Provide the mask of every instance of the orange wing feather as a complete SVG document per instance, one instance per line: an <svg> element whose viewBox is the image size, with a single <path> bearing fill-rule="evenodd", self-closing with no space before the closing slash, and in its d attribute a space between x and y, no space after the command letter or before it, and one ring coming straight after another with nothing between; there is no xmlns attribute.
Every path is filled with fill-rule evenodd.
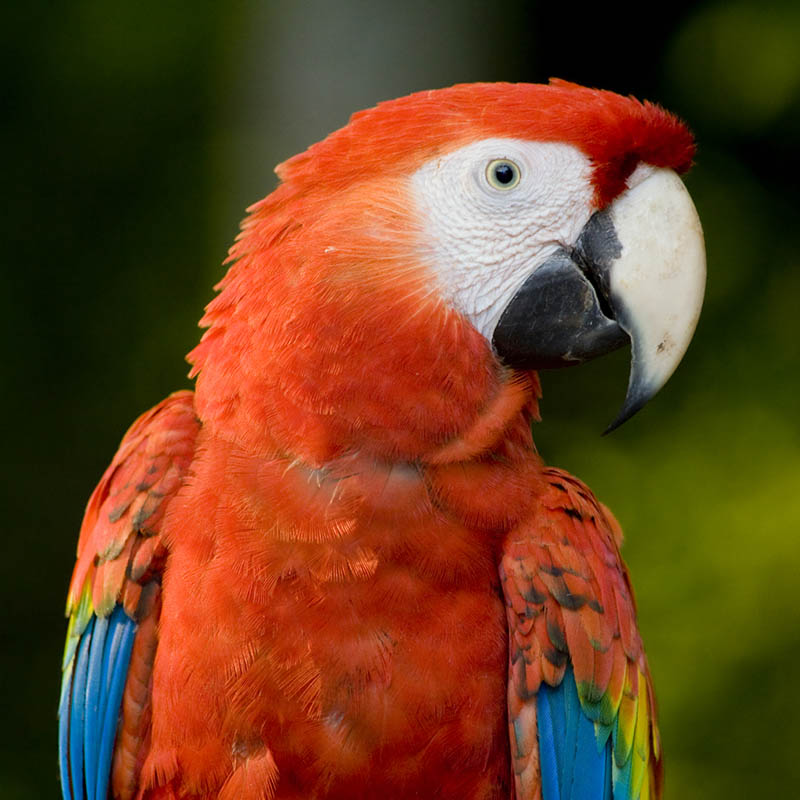
<svg viewBox="0 0 800 800"><path fill-rule="evenodd" d="M160 533L164 512L188 473L199 423L194 412L192 392L176 392L136 420L124 437L116 455L89 500L80 533L77 556L66 605L69 624L64 657L65 685L61 692L68 690L77 647L92 617L106 618L118 603L138 625L122 701L121 723L115 746L112 779L115 797L132 798L149 728L150 677L158 639L157 626L160 610L160 581L167 550Z"/></svg>
<svg viewBox="0 0 800 800"><path fill-rule="evenodd" d="M652 683L636 621L635 604L626 568L620 557L621 532L615 519L583 484L563 471L547 467L542 474L546 484L529 521L512 531L506 542L500 568L509 625L509 726L517 798L538 797L541 790L536 733L536 695L542 682L557 687L571 661L582 709L593 722L599 745L612 737L615 791L622 797L660 798L662 778L660 745Z"/></svg>

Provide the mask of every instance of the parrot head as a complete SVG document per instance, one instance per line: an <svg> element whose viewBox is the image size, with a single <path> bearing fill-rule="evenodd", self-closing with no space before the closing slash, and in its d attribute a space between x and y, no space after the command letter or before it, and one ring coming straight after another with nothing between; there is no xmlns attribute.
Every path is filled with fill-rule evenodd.
<svg viewBox="0 0 800 800"><path fill-rule="evenodd" d="M706 280L703 235L694 206L679 176L690 167L695 150L692 136L680 120L655 105L555 80L549 84L468 84L414 94L355 114L347 126L276 168L282 185L253 208L231 253L232 266L202 323L210 329L190 357L199 373L198 402L229 414L246 402L244 386L248 378L263 400L277 385L282 405L250 405L250 424L300 425L307 439L324 436L306 413L347 418L344 397L361 392L360 406L349 420L350 428L373 429L389 426L375 415L395 412L407 427L441 424L430 434L441 441L453 433L446 419L471 411L458 397L483 396L498 370L525 371L579 364L630 343L632 355L628 394L612 429L634 414L664 385L685 353L699 317ZM403 398L419 387L412 412ZM447 392L451 400L430 400L436 390ZM238 371L243 379L232 389L230 376ZM286 402L297 412L293 421L287 419Z"/></svg>

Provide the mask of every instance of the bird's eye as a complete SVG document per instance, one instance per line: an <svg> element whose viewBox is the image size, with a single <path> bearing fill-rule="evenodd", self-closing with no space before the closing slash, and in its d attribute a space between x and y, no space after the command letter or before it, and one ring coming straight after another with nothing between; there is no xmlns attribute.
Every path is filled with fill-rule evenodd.
<svg viewBox="0 0 800 800"><path fill-rule="evenodd" d="M486 179L493 188L505 191L513 188L520 182L520 169L513 161L506 159L494 159L488 165L486 171Z"/></svg>

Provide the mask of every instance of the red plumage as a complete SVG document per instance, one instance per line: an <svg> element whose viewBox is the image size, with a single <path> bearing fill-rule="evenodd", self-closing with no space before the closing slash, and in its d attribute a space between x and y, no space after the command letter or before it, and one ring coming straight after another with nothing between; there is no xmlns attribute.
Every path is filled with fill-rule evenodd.
<svg viewBox="0 0 800 800"><path fill-rule="evenodd" d="M173 396L135 425L89 506L71 596L90 581L97 609L122 598L142 622L126 690L114 769L114 795L123 798L328 798L417 797L501 798L534 796L538 782L532 740L509 746L508 715L535 716L528 701L541 682L559 683L569 656L593 703L607 695L614 710L647 672L614 521L580 483L543 465L530 440L530 422L537 417L538 378L501 367L486 340L432 291L429 275L416 257L406 181L415 164L480 137L511 136L574 144L592 159L597 207L609 203L639 160L685 170L694 154L691 136L675 118L653 105L556 81L551 87L484 83L410 96L355 115L349 125L280 167L281 187L255 206L230 254L231 266L202 322L208 329L191 355L197 393ZM155 497L143 479L155 469L171 476ZM120 491L128 521L122 533L109 497Z"/></svg>

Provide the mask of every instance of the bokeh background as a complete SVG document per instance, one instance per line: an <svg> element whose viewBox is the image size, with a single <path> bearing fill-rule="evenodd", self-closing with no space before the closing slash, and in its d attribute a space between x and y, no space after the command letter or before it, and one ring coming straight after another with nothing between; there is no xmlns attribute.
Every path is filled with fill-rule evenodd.
<svg viewBox="0 0 800 800"><path fill-rule="evenodd" d="M615 511L627 532L625 551L638 593L640 619L659 693L669 798L794 797L800 790L800 422L800 257L799 252L800 4L717 0L652 6L647 14L614 13L610 4L453 0L165 3L158 0L45 2L6 3L0 21L0 95L3 209L0 221L2 272L2 484L0 798L57 797L56 712L63 627L61 614L84 503L130 421L169 392L188 385L183 357L199 336L195 326L246 206L276 186L272 166L345 123L351 111L416 90L475 80L545 81L551 75L656 100L688 119L699 140L697 164L688 180L707 233L709 280L706 306L693 345L671 383L646 409L612 436L599 437L623 398L627 375L626 354L577 369L544 375L543 421L534 432L544 456L582 476Z"/></svg>

